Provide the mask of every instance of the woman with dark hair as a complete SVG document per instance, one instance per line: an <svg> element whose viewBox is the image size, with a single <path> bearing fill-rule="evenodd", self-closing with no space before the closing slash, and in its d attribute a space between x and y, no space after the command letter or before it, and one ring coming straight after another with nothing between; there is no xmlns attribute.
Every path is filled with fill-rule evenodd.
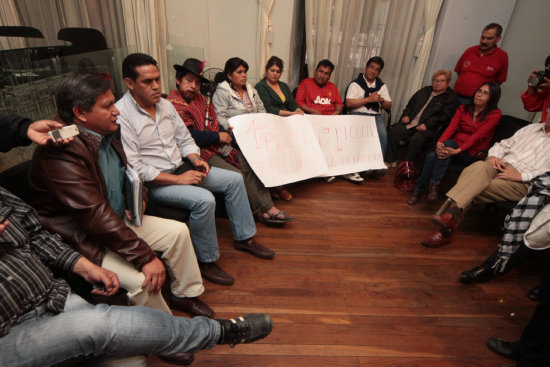
<svg viewBox="0 0 550 367"><path fill-rule="evenodd" d="M265 76L261 81L257 83L255 87L268 113L270 113L281 116L289 116L297 114L303 115L304 113L297 104L287 84L283 82L279 81L283 71L283 62L278 56L272 56L267 62L265 69Z"/></svg>
<svg viewBox="0 0 550 367"><path fill-rule="evenodd" d="M213 96L212 101L215 108L219 123L228 131L232 131L229 125L228 119L232 117L247 113L256 113L267 112L256 89L251 86L247 81L248 64L242 59L235 57L227 60L224 69L223 81L219 83ZM292 195L283 187L281 186L274 189L273 195L286 201L291 201ZM216 81L220 81L217 76Z"/></svg>
<svg viewBox="0 0 550 367"><path fill-rule="evenodd" d="M247 81L247 72L249 68L247 62L240 58L235 57L228 59L224 67L223 80L218 85L212 99L218 118L219 122L227 131L231 130L227 119L246 113L256 113L267 112L258 93Z"/></svg>
<svg viewBox="0 0 550 367"><path fill-rule="evenodd" d="M219 83L212 99L212 103L215 109L215 115L220 126L218 130L231 131L228 121L230 117L248 113L266 112L257 92L247 81L248 64L240 58L230 58L225 65L223 81ZM245 185L251 206L257 220L270 225L280 225L296 219L275 206L268 191L256 175L241 152L231 148L231 137L224 147L228 148L227 153L216 154L219 158L207 161L214 166L243 173ZM215 80L219 81L218 75ZM230 159L233 155L235 159ZM209 129L212 130L212 124Z"/></svg>
<svg viewBox="0 0 550 367"><path fill-rule="evenodd" d="M427 155L421 174L412 193L407 201L408 205L415 205L419 200L423 191L428 187L428 200L434 201L438 199L438 187L447 170L451 160L455 163L466 166L474 162L478 153L483 150L488 148L501 117L501 112L497 106L501 93L499 85L494 82L488 82L481 85L476 91L469 105L461 105L457 110L449 125L437 142L435 149Z"/></svg>

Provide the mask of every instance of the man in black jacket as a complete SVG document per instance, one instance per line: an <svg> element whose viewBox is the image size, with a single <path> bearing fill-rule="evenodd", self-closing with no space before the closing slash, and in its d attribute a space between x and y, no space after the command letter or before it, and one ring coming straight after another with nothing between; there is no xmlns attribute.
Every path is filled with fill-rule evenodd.
<svg viewBox="0 0 550 367"><path fill-rule="evenodd" d="M408 149L405 161L414 161L418 158L420 151L429 144L434 142L440 127L445 126L450 121L459 105L458 98L450 86L452 74L450 70L437 70L432 77L432 86L423 87L412 96L403 112L400 121L390 129L387 156L387 161L394 163L397 159L397 152L401 140L408 140Z"/></svg>

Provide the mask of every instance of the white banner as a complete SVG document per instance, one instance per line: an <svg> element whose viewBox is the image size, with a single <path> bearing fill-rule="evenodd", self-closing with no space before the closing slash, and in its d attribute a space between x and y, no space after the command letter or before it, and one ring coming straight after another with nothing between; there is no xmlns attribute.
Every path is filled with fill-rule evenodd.
<svg viewBox="0 0 550 367"><path fill-rule="evenodd" d="M329 171L323 176L336 176L350 173L376 169L387 169L384 164L374 116L348 115L328 116L322 115L307 115L307 118L311 124L325 157Z"/></svg>
<svg viewBox="0 0 550 367"><path fill-rule="evenodd" d="M286 117L263 113L261 114L245 114L229 119L230 125L234 127L233 132L242 152L257 175L266 187L278 186L318 176L333 176L373 169L385 169L374 118L370 116L347 115L339 116L297 115Z"/></svg>
<svg viewBox="0 0 550 367"><path fill-rule="evenodd" d="M230 126L234 127L233 132L241 150L256 174L266 187L273 187L314 177L324 174L328 169L322 152L317 139L307 119L299 115L288 117L281 117L272 114L263 113L259 114L245 114L229 119Z"/></svg>

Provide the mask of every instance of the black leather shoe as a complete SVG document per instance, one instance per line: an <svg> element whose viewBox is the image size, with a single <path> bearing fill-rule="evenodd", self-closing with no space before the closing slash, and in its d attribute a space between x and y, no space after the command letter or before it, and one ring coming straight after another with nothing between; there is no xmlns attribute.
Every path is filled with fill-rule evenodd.
<svg viewBox="0 0 550 367"><path fill-rule="evenodd" d="M250 238L252 239L241 241L234 241L234 248L240 251L248 252L257 257L263 259L273 259L275 255L275 252L263 246L254 240L254 238Z"/></svg>
<svg viewBox="0 0 550 367"><path fill-rule="evenodd" d="M488 348L497 354L506 358L514 360L520 360L513 352L511 347L510 342L497 338L489 338L487 341Z"/></svg>
<svg viewBox="0 0 550 367"><path fill-rule="evenodd" d="M535 302L540 302L541 298L541 286L540 284L530 290L527 295L529 299L530 299Z"/></svg>
<svg viewBox="0 0 550 367"><path fill-rule="evenodd" d="M177 353L175 354L169 355L163 356L165 355L159 355L158 357L162 360L166 362L171 364L182 365L188 365L192 363L194 359L194 354L192 353Z"/></svg>
<svg viewBox="0 0 550 367"><path fill-rule="evenodd" d="M224 285L230 285L234 283L234 278L229 274L222 269L214 262L209 263L205 263L199 262L199 266L202 277L207 280L215 284Z"/></svg>
<svg viewBox="0 0 550 367"><path fill-rule="evenodd" d="M170 304L171 308L173 308L186 313L191 317L202 316L210 318L213 318L215 313L207 304L203 302L197 297L177 297L172 295Z"/></svg>
<svg viewBox="0 0 550 367"><path fill-rule="evenodd" d="M487 282L493 277L494 273L494 269L489 267L479 266L474 268L467 271L462 272L460 279L462 283L466 284L470 284L478 282Z"/></svg>
<svg viewBox="0 0 550 367"><path fill-rule="evenodd" d="M217 344L230 344L232 348L235 344L245 343L249 343L266 337L272 331L273 325L273 320L268 314L258 313L253 313L232 319L216 320L220 325L221 329L220 338Z"/></svg>

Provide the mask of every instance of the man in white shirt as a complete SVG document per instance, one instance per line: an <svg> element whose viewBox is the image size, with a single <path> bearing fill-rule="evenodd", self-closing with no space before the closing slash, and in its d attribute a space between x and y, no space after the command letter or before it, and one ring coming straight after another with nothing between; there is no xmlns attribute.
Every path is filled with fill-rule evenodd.
<svg viewBox="0 0 550 367"><path fill-rule="evenodd" d="M432 216L431 221L441 228L422 240L422 244L428 247L439 246L450 242L452 234L465 212L472 203L485 203L505 201L519 201L526 195L529 188L529 181L550 169L550 118L547 117L545 124L531 124L519 130L510 138L495 144L488 152L488 158L484 161L479 161L467 167L461 174L456 184L447 194L448 198L438 212L444 214Z"/></svg>
<svg viewBox="0 0 550 367"><path fill-rule="evenodd" d="M384 158L385 158L388 139L386 125L381 113L382 109L390 112L392 105L391 99L386 84L378 77L384 66L384 61L380 56L376 56L369 59L366 65L364 74L360 74L355 80L350 83L345 96L345 103L346 107L350 112L350 114L354 114L374 116L376 121L376 125Z"/></svg>
<svg viewBox="0 0 550 367"><path fill-rule="evenodd" d="M201 272L204 278L218 284L232 284L234 279L215 263L219 255L214 214L215 202L212 192L223 194L226 208L233 233L235 250L248 252L257 257L265 259L272 259L276 253L255 241L256 228L248 200L242 176L238 173L210 166L200 158L200 150L195 143L183 121L171 103L161 97L160 76L156 61L148 55L138 53L127 56L122 65L123 73L128 91L115 105L120 111L119 121L121 126L122 141L129 164L138 172L142 180L150 184L152 197L161 205L184 209L190 211L189 228ZM188 171L181 168L188 166Z"/></svg>

